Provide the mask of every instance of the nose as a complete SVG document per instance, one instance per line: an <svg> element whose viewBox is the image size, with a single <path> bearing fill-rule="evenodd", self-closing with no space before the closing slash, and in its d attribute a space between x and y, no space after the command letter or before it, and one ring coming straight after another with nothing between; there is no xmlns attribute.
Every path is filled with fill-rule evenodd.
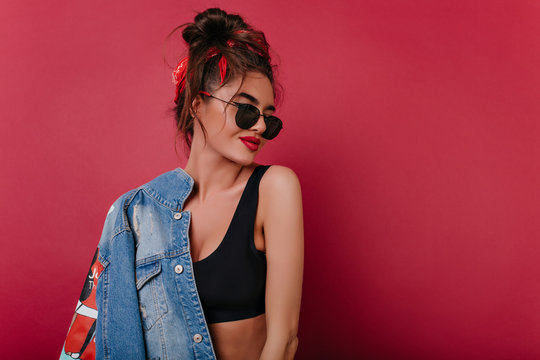
<svg viewBox="0 0 540 360"><path fill-rule="evenodd" d="M256 123L249 129L252 129L257 130L257 133L262 134L266 129L266 125L263 114L260 114L258 119Z"/></svg>

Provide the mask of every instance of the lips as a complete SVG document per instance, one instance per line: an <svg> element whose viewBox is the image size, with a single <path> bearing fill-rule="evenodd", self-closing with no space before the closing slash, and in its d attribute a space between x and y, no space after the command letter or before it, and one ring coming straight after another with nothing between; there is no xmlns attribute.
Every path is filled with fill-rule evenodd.
<svg viewBox="0 0 540 360"><path fill-rule="evenodd" d="M257 150L259 146L260 140L254 137L240 137L240 139L244 144L244 145L250 149L250 150L255 151Z"/></svg>
<svg viewBox="0 0 540 360"><path fill-rule="evenodd" d="M248 136L244 136L246 137L240 137L240 139L257 145L260 144L260 140L254 137Z"/></svg>

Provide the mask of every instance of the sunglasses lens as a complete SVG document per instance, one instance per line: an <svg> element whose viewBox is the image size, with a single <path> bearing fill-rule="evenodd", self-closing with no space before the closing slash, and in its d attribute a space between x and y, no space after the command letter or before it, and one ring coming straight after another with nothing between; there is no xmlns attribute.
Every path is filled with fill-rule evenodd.
<svg viewBox="0 0 540 360"><path fill-rule="evenodd" d="M269 140L275 138L278 134L280 131L282 127L282 121L278 118L274 116L267 116L266 118L265 116L266 129L262 136L263 137Z"/></svg>
<svg viewBox="0 0 540 360"><path fill-rule="evenodd" d="M255 106L248 104L238 104L238 110L236 114L236 122L239 127L243 129L248 129L252 127L257 121L260 116L260 112Z"/></svg>
<svg viewBox="0 0 540 360"><path fill-rule="evenodd" d="M248 129L255 125L258 120L260 116L260 112L258 108L250 104L239 103L237 104L238 108L236 115L236 120L237 126L243 129ZM265 116L266 130L261 136L268 140L272 139L276 137L280 131L282 127L282 121L278 118L274 116Z"/></svg>

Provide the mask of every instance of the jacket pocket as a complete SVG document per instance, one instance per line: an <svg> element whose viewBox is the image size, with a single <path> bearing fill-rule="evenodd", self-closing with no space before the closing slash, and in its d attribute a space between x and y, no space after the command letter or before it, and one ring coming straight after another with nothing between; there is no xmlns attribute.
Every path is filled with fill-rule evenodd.
<svg viewBox="0 0 540 360"><path fill-rule="evenodd" d="M153 326L162 316L168 312L168 308L165 296L162 277L160 276L161 272L161 261L157 261L141 265L136 267L136 287L138 292L140 313L144 328L149 331Z"/></svg>

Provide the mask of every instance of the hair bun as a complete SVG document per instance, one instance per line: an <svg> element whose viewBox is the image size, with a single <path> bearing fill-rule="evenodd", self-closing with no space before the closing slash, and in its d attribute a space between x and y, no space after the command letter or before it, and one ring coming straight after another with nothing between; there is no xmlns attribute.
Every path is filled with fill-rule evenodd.
<svg viewBox="0 0 540 360"><path fill-rule="evenodd" d="M182 33L182 37L190 46L201 41L214 44L217 43L224 43L233 36L233 32L243 29L248 29L249 27L244 21L241 16L233 14L229 14L223 10L218 8L210 8L202 12L197 14L194 19L194 23L186 27Z"/></svg>

